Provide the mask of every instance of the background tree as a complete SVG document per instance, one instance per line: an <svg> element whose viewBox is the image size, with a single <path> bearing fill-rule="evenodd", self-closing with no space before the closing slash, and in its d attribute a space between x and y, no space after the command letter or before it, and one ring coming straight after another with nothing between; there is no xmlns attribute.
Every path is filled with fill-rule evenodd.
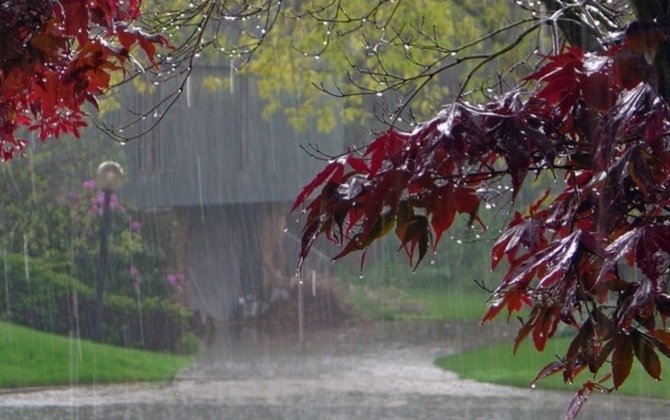
<svg viewBox="0 0 670 420"><path fill-rule="evenodd" d="M509 316L528 306L531 313L522 320L514 348L529 336L540 352L562 323L576 331L566 353L545 367L534 381L559 372L568 383L585 371L585 382L566 409L565 417L575 417L589 394L596 389L611 391L624 384L635 358L655 380L661 377L659 354L670 356L670 336L664 324L670 308L667 280L670 254L668 223L670 172L668 150L667 66L669 1L595 2L545 1L534 11L533 3L521 4L534 18L514 24L522 29L518 37L496 51L473 58L484 64L520 47L523 39L546 27L552 36L552 52L515 84L509 84L514 73L501 74L499 86L477 105L469 104L468 85L479 64L466 74L460 94L435 117L406 132L391 126L365 147L334 157L297 198L294 208L305 205L306 217L302 240L302 258L306 257L314 241L322 234L343 247L336 259L355 251L363 251L379 238L393 230L414 267L437 246L458 215L464 215L472 229L487 229L481 205L491 201L499 185L509 186L508 201L512 203L533 174L549 173L556 180L555 195L549 189L524 211L517 211L492 248L491 267L505 266L501 284L492 291L490 305L481 322L491 320L506 308ZM431 71L417 79L431 81ZM450 67L446 63L433 71Z"/></svg>
<svg viewBox="0 0 670 420"><path fill-rule="evenodd" d="M254 78L260 95L265 101L264 117L281 112L297 130L302 130L310 123L323 132L331 131L336 125L352 123L375 126L373 106L379 119L387 118L388 110L396 109L404 98L416 92L412 112L405 115L408 119L414 114L424 118L435 113L451 90L458 90L457 76L443 71L432 76L441 79L431 90L416 89L415 76L427 66L436 66L445 52L445 46L436 43L447 38L452 46L464 44L491 31L500 16L508 16L510 4L487 0L475 6L459 1L444 2L429 0L419 2L317 1L218 1L153 0L144 2L143 24L166 36L174 47L156 54L157 66L134 78L135 84L142 91L151 91L158 85L166 93L161 101L141 107L131 104L124 123L111 126L103 121L99 123L111 135L122 141L133 140L154 127L186 88L186 81L194 66L209 65L229 68L231 74L241 73ZM206 79L207 88L227 88L229 83L219 72ZM344 97L343 101L329 101L325 92ZM494 45L473 44L472 52ZM382 80L383 71L394 72ZM447 50L455 54L463 51Z"/></svg>

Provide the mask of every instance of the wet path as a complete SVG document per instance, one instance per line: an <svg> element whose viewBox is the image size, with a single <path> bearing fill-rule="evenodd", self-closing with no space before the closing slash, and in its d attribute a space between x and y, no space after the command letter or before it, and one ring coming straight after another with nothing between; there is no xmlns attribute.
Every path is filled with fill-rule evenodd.
<svg viewBox="0 0 670 420"><path fill-rule="evenodd" d="M463 346L477 346L477 341L500 338L506 331L484 330L471 339L463 341L469 330L457 325L419 324L411 326L385 325L347 327L336 331L309 334L302 346L292 337L271 339L252 330L242 331L238 344L233 345L223 337L192 367L183 372L173 383L160 385L139 384L70 388L6 394L0 396L0 418L7 419L253 419L518 419L559 418L571 394L519 389L460 380L454 374L442 371L431 364L435 357L461 350ZM589 402L582 419L668 418L670 402L595 395Z"/></svg>

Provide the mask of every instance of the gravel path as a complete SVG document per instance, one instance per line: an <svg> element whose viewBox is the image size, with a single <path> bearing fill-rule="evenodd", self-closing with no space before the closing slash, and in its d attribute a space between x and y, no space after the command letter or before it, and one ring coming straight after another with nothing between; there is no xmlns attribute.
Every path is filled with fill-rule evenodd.
<svg viewBox="0 0 670 420"><path fill-rule="evenodd" d="M413 326L356 326L333 331L309 334L305 343L296 343L295 337L272 339L252 331L242 332L234 346L223 337L192 367L182 372L176 380L168 384L142 384L76 387L9 393L0 396L0 418L7 419L257 419L528 419L559 418L571 394L497 386L459 379L455 374L439 370L431 364L435 357L477 345L476 341L503 338L507 330L487 330L466 341L459 336L468 332L456 325L422 324ZM670 402L594 395L583 413L582 419L653 419L668 418Z"/></svg>

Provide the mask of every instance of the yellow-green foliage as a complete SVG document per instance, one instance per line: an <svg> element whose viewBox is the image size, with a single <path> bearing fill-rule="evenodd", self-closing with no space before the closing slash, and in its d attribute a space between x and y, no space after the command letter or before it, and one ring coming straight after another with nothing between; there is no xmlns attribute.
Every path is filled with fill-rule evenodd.
<svg viewBox="0 0 670 420"><path fill-rule="evenodd" d="M214 76L206 76L202 82L204 88L208 91L214 91L226 87L230 89L231 84L229 80L226 80L222 78Z"/></svg>
<svg viewBox="0 0 670 420"><path fill-rule="evenodd" d="M353 71L352 64L369 70L405 78L418 74L424 67L435 63L449 54L435 48L436 41L442 48L455 49L490 32L505 20L500 17L509 15L509 6L506 2L484 1L475 6L461 6L461 2L428 0L382 2L375 8L376 2L354 0L335 2L343 8L338 12L330 0L301 2L299 7L284 12L289 19L281 20L265 40L265 44L258 50L245 71L258 76L258 88L261 95L267 102L265 115L282 110L296 128L305 128L313 118L319 131L329 131L334 127L338 118L348 121L360 121L371 112L360 112L362 102L359 97L350 97L345 104L339 103L335 106L317 86L322 86L334 92L338 86L349 92L354 88L347 81L349 75L360 85L373 91L379 91L394 83L394 78L367 77ZM416 98L412 107L418 118L427 118L439 109L447 100L450 92L446 83L436 80ZM345 24L345 13L352 18L368 16L364 23L355 20ZM298 98L298 104L283 102L287 95ZM334 18L340 23L332 24L327 20ZM307 13L315 10L322 10L317 15ZM479 52L475 49L466 53Z"/></svg>
<svg viewBox="0 0 670 420"><path fill-rule="evenodd" d="M259 94L265 101L263 113L264 119L280 112L297 129L315 128L321 132L329 132L341 122L371 123L373 117L369 103L358 96L348 96L345 100L335 101L318 87L333 92L360 93L361 89L376 92L384 90L404 79L415 77L472 55L493 52L512 38L491 40L463 49L467 45L514 20L513 13L514 6L507 2L488 0L469 2L458 0L344 0L340 1L324 0L271 2L247 0L227 3L225 9L217 9L228 16L206 21L209 6L215 5L213 1L199 3L186 0L152 0L144 3L147 13L157 17L157 30L164 33L176 47L186 40L202 38L199 45L205 46L195 63L228 63L255 78ZM430 78L430 84L412 99L411 110L417 119L431 118L450 98L450 88L457 88L465 73L475 65L475 61L465 60L455 70ZM226 81L210 76L203 81L205 89L226 89ZM521 47L511 60L502 57L495 62L496 70L508 66L526 51ZM390 110L408 98L389 93L385 95ZM185 20L183 11L190 6L190 10L201 9ZM410 95L413 87L408 85L401 94ZM246 17L234 16L236 11L244 10ZM253 49L254 53L247 57L244 50ZM474 80L470 87L477 87L480 80ZM251 13L266 8L271 4L269 11ZM169 26L170 19L181 24ZM479 72L480 78L492 73Z"/></svg>

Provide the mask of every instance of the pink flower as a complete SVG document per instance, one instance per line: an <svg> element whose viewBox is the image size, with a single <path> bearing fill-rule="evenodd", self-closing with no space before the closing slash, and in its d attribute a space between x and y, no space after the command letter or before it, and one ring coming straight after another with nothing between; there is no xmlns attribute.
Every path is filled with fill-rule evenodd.
<svg viewBox="0 0 670 420"><path fill-rule="evenodd" d="M110 199L110 209L115 210L120 208L121 207L119 204L117 196L115 194L111 194ZM103 199L104 201L104 196Z"/></svg>
<svg viewBox="0 0 670 420"><path fill-rule="evenodd" d="M84 189L89 191L97 189L96 188L96 183L94 179L90 179L83 182L83 185Z"/></svg>
<svg viewBox="0 0 670 420"><path fill-rule="evenodd" d="M95 214L100 215L103 213L104 202L106 193L102 192L91 198L90 203L90 211ZM123 213L127 210L120 204L116 195L111 193L110 200L110 210L114 211L117 210Z"/></svg>
<svg viewBox="0 0 670 420"><path fill-rule="evenodd" d="M140 232L142 228L142 223L138 221L131 221L130 225L129 227L132 232Z"/></svg>
<svg viewBox="0 0 670 420"><path fill-rule="evenodd" d="M128 271L133 279L139 279L140 275L140 273L136 266L131 266Z"/></svg>
<svg viewBox="0 0 670 420"><path fill-rule="evenodd" d="M181 273L168 273L166 276L166 281L171 285L176 288L177 288L181 287L184 281L184 275Z"/></svg>

